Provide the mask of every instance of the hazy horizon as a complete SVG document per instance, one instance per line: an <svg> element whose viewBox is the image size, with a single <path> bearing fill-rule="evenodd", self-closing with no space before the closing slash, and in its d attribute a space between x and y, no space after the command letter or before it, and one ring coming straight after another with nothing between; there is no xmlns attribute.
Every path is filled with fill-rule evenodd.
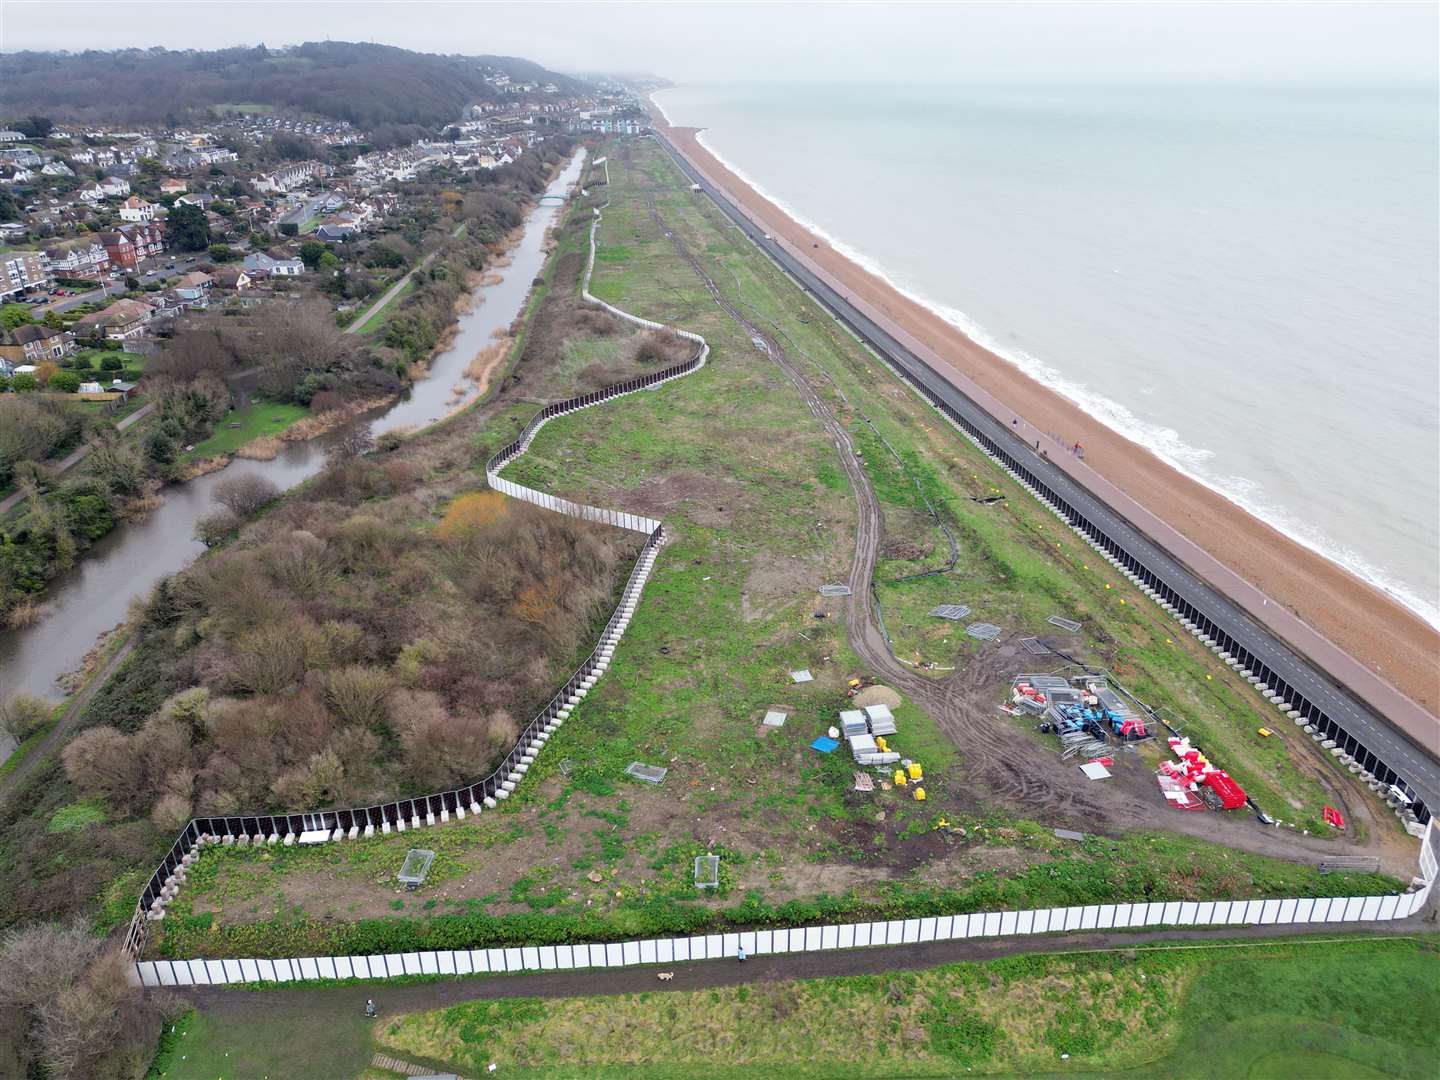
<svg viewBox="0 0 1440 1080"><path fill-rule="evenodd" d="M523 57L560 72L648 73L678 83L763 78L770 82L985 83L1094 83L1211 82L1326 85L1434 85L1440 68L1440 6L1399 3L1357 4L910 4L668 4L301 2L81 2L10 0L0 10L0 51L166 47L208 49L264 45L275 48L318 40L361 41L444 54L502 54ZM243 30L227 14L243 15Z"/></svg>

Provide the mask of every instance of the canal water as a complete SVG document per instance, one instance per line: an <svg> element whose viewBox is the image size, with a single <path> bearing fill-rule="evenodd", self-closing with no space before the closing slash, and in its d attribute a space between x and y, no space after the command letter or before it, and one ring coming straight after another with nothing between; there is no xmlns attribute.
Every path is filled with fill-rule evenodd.
<svg viewBox="0 0 1440 1080"><path fill-rule="evenodd" d="M138 523L122 526L95 544L75 568L54 580L45 598L49 615L32 627L0 632L0 698L21 692L57 700L61 695L56 679L77 667L101 634L126 620L132 599L145 596L158 580L185 567L205 549L193 536L196 520L216 509L215 490L227 478L249 474L261 476L287 490L318 472L325 465L325 438L311 442L283 443L280 455L269 461L237 459L225 469L162 491L163 504ZM531 210L519 242L510 252L510 265L498 269L500 281L476 288L474 307L460 317L453 342L432 360L427 378L417 382L389 408L360 419L376 434L426 425L458 407L455 390L462 387L461 400L473 400L480 388L464 374L472 359L518 316L545 261L544 238L564 207L549 199ZM584 151L580 151L548 187L546 195L564 196L575 185L583 165ZM0 757L8 756L14 744L0 736Z"/></svg>

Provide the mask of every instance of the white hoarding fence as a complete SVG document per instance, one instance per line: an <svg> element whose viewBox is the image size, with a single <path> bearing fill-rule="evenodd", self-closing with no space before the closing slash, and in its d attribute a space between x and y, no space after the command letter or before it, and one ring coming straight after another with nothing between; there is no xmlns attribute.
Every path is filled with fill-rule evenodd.
<svg viewBox="0 0 1440 1080"><path fill-rule="evenodd" d="M1384 896L1121 903L962 914L778 929L752 930L621 942L469 949L383 955L265 960L155 960L135 964L134 980L147 987L298 981L314 979L385 979L414 974L468 975L617 967L734 958L742 947L751 956L914 944L977 938L1017 937L1083 931L1185 926L1215 928L1254 925L1304 925L1385 922L1411 917L1426 907L1436 876L1434 823L1429 824L1421 856L1423 887Z"/></svg>

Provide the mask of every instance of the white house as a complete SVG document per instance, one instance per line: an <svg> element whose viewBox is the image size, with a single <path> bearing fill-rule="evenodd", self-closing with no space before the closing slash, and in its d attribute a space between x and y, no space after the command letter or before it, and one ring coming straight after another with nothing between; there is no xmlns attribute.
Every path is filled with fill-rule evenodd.
<svg viewBox="0 0 1440 1080"><path fill-rule="evenodd" d="M119 209L119 216L123 221L140 223L152 221L155 217L156 207L152 203L131 194L121 205Z"/></svg>
<svg viewBox="0 0 1440 1080"><path fill-rule="evenodd" d="M243 263L245 270L253 274L257 273L266 274L273 277L287 276L299 276L304 273L304 263L298 258L277 260L262 252L256 252L247 256Z"/></svg>

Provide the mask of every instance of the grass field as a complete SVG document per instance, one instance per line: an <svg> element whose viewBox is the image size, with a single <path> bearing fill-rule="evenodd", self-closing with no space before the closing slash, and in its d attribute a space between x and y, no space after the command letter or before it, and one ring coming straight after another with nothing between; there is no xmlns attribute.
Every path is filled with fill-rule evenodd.
<svg viewBox="0 0 1440 1080"><path fill-rule="evenodd" d="M888 538L936 534L913 507L916 476L961 537L963 594L944 593L1013 629L1040 632L1044 616L1060 609L1086 621L1084 642L1144 693L1184 717L1212 753L1264 800L1282 786L1316 817L1325 788L1292 761L1282 742L1252 735L1259 718L1232 674L1190 644L1168 637L1162 619L1072 537L892 381L875 362L688 195L654 148L635 146L630 164L615 156L593 290L627 308L705 333L714 348L709 366L681 381L549 424L509 475L561 495L661 515L672 535L612 667L500 810L426 835L443 857L417 897L400 896L392 878L411 837L374 840L351 848L207 852L156 939L165 956L373 951L380 941L425 941L428 949L492 939L560 940L667 932L713 920L792 921L854 911L959 911L1110 900L1347 893L1387 889L1387 879L1323 878L1307 867L1245 855L1202 841L1140 832L1072 848L1011 808L986 804L965 782L964 757L918 708L901 705L897 748L926 765L928 802L918 804L902 789L852 793L849 761L808 749L844 705L844 679L860 670L835 619L816 619L818 585L842 577L851 555L854 506L823 431L779 371L717 307L646 210L646 190L721 280L789 342L853 424L886 510ZM612 339L575 334L554 351L550 379L608 356ZM475 468L533 407L503 408L475 442ZM898 639L933 600L881 588ZM688 876L694 855L721 854L721 889L698 894ZM854 406L862 393L870 419L902 456L906 468L888 465ZM640 785L622 774L632 760L667 766L663 787ZM556 260L579 251L584 227L564 233ZM761 728L768 708L789 712L783 729ZM967 828L964 836L934 831L940 816ZM817 681L797 687L787 672L808 666ZM971 502L1000 488L1008 498L997 505ZM1155 829L1167 820L1157 797Z"/></svg>
<svg viewBox="0 0 1440 1080"><path fill-rule="evenodd" d="M382 987L374 995L384 1018L372 1026L319 990L307 1010L249 1008L243 995L185 1021L162 1063L167 1078L359 1076L375 1051L422 1066L482 1077L494 1061L499 1075L529 1077L881 1077L978 1075L1286 1080L1429 1076L1440 1049L1440 980L1436 980L1437 938L1225 942L1011 958L928 969L805 981L770 981L706 990L586 998L474 1001L428 1012L394 1013Z"/></svg>
<svg viewBox="0 0 1440 1080"><path fill-rule="evenodd" d="M182 455L181 461L197 461L232 453L256 438L279 435L297 421L310 415L308 410L302 406L289 403L274 403L258 400L247 407L231 411L217 426L213 434Z"/></svg>
<svg viewBox="0 0 1440 1080"><path fill-rule="evenodd" d="M958 1072L1030 1075L1154 1075L1186 1080L1219 1077L1370 1077L1426 1074L1440 1051L1440 1019L1440 986L1433 940L1118 952L1018 958L920 971L665 994L550 1001L473 1002L386 1024L377 1038L398 1056L449 1064L477 1076L491 1060L502 1063L508 1076L739 1076L884 1077L953 1075ZM1419 1023L1397 1028L1391 1009L1401 999Z"/></svg>

